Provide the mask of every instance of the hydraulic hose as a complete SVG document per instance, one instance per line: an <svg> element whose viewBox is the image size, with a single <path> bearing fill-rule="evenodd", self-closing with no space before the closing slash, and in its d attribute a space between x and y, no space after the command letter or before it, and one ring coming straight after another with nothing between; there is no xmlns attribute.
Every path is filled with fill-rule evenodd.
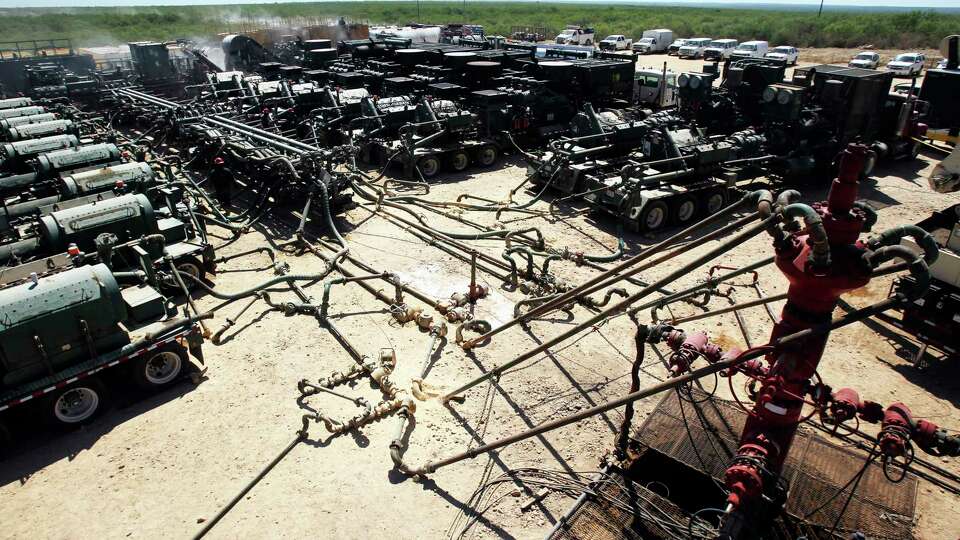
<svg viewBox="0 0 960 540"><path fill-rule="evenodd" d="M801 203L793 203L783 208L781 212L786 217L792 219L799 217L803 219L812 242L810 259L812 263L817 267L824 268L830 265L831 260L829 242L824 225L820 216L813 208L808 205Z"/></svg>
<svg viewBox="0 0 960 540"><path fill-rule="evenodd" d="M323 280L335 268L332 265L320 273L314 274L299 274L278 276L247 289L231 293L226 293L215 290L207 285L199 278L183 272L177 271L178 276L188 278L210 295L218 299L236 301L256 294L265 289L281 283L292 283L304 281L308 282L319 281Z"/></svg>
<svg viewBox="0 0 960 540"><path fill-rule="evenodd" d="M867 245L872 249L882 248L882 246L893 246L898 245L901 239L907 237L913 238L916 242L924 251L924 260L927 265L931 265L938 259L940 252L939 247L932 235L927 231L915 225L901 225L889 229L868 240Z"/></svg>
<svg viewBox="0 0 960 540"><path fill-rule="evenodd" d="M865 218L862 231L866 232L870 232L877 222L879 217L877 211L870 205L864 201L855 201L852 206L859 209L864 212Z"/></svg>

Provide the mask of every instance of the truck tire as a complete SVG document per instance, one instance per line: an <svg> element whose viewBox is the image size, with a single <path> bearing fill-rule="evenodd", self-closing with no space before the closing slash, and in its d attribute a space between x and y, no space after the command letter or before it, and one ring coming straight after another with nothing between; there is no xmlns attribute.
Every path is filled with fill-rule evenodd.
<svg viewBox="0 0 960 540"><path fill-rule="evenodd" d="M486 145L477 152L477 163L483 167L489 167L495 164L499 156L499 151L494 145Z"/></svg>
<svg viewBox="0 0 960 540"><path fill-rule="evenodd" d="M178 258L175 262L175 266L180 273L187 274L203 282L206 282L206 274L204 264L197 258L193 256L185 256ZM163 280L164 292L171 293L182 293L180 286L176 279L172 276L169 276ZM184 285L191 291L197 288L197 282L192 279L181 276Z"/></svg>
<svg viewBox="0 0 960 540"><path fill-rule="evenodd" d="M667 224L669 216L669 212L667 204L662 201L653 201L645 205L638 217L639 228L641 232L651 232L662 228Z"/></svg>
<svg viewBox="0 0 960 540"><path fill-rule="evenodd" d="M674 202L671 214L673 224L684 225L693 221L697 214L697 205L696 201L693 197L686 196L677 198Z"/></svg>
<svg viewBox="0 0 960 540"><path fill-rule="evenodd" d="M50 419L55 425L68 426L76 426L86 424L93 420L102 407L105 401L104 387L100 381L94 377L88 377L58 390L52 393L45 403Z"/></svg>
<svg viewBox="0 0 960 540"><path fill-rule="evenodd" d="M146 390L159 389L171 385L176 382L188 362L186 352L183 347L175 343L171 343L149 351L134 360L130 365L132 379L137 386Z"/></svg>
<svg viewBox="0 0 960 540"><path fill-rule="evenodd" d="M726 205L726 197L723 191L715 191L713 192L709 192L704 196L704 200L702 206L705 216L710 216L721 210Z"/></svg>
<svg viewBox="0 0 960 540"><path fill-rule="evenodd" d="M436 155L429 155L420 158L417 162L417 166L424 178L431 178L437 175L441 169L440 161Z"/></svg>
<svg viewBox="0 0 960 540"><path fill-rule="evenodd" d="M592 46L593 44L592 40L588 39L587 39L585 43L585 46Z"/></svg>
<svg viewBox="0 0 960 540"><path fill-rule="evenodd" d="M457 151L452 153L448 160L448 163L451 170L455 172L462 172L469 166L470 160L468 154L463 151Z"/></svg>

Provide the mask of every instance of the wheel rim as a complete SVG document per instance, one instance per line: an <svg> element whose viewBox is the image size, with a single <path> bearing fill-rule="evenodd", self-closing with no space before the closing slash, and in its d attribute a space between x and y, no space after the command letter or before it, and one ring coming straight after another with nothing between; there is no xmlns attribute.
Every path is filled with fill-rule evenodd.
<svg viewBox="0 0 960 540"><path fill-rule="evenodd" d="M77 387L64 392L57 400L54 405L54 413L57 419L64 423L71 424L81 422L91 417L96 411L99 405L99 395L92 389L85 387Z"/></svg>
<svg viewBox="0 0 960 540"><path fill-rule="evenodd" d="M480 154L480 160L482 164L486 166L491 165L495 161L496 157L496 151L492 148L484 148Z"/></svg>
<svg viewBox="0 0 960 540"><path fill-rule="evenodd" d="M458 153L453 156L452 161L452 165L455 171L460 171L464 170L467 166L469 162L468 156L463 153Z"/></svg>
<svg viewBox="0 0 960 540"><path fill-rule="evenodd" d="M168 383L172 380L179 374L181 367L181 359L179 355L170 351L165 351L155 355L148 360L145 366L144 376L149 383L156 385L160 385Z"/></svg>
<svg viewBox="0 0 960 540"><path fill-rule="evenodd" d="M693 201L688 200L681 203L678 208L677 213L677 217L679 221L684 222L688 221L693 217L695 210L695 205Z"/></svg>
<svg viewBox="0 0 960 540"><path fill-rule="evenodd" d="M178 272L189 275L195 278L199 279L201 275L201 270L194 262L182 262L176 266ZM175 276L169 276L166 280L166 284L171 287L179 288L179 283ZM188 291L192 289L196 286L196 282L194 280L181 278Z"/></svg>
<svg viewBox="0 0 960 540"><path fill-rule="evenodd" d="M652 208L647 215L645 222L647 229L655 229L660 227L665 220L666 212L662 207L658 206Z"/></svg>
<svg viewBox="0 0 960 540"><path fill-rule="evenodd" d="M436 174L439 168L439 162L434 158L428 158L420 161L420 168L423 175L428 177L433 176Z"/></svg>
<svg viewBox="0 0 960 540"><path fill-rule="evenodd" d="M723 204L723 196L718 193L710 196L707 201L707 209L709 214L713 214L721 209Z"/></svg>

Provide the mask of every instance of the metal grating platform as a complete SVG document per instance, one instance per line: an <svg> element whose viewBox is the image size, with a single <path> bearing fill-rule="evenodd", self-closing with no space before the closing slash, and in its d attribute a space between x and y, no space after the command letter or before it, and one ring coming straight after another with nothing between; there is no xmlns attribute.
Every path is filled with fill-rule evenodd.
<svg viewBox="0 0 960 540"><path fill-rule="evenodd" d="M834 496L864 465L864 454L838 446L809 430L801 429L797 434L783 473L791 486L785 509L790 518L777 520L775 537L787 539L805 536L810 539L832 537L828 534L850 491ZM734 402L711 399L697 405L679 399L676 393L670 393L635 433L635 439L640 445L670 458L701 474L707 473L720 482L747 416ZM909 475L896 485L887 480L876 463L868 467L837 528L837 534L859 531L872 539L906 540L912 538L918 479ZM577 504L566 523L551 534L550 538L568 540L579 539L602 540L675 537L653 524L636 522L646 521L633 515L646 512L631 512L609 504L605 498L591 497ZM612 490L624 498L626 491L645 494L645 500L653 500L660 509L667 509L680 521L686 524L687 515L680 507L622 476L618 481L603 483L596 490ZM823 506L803 524L800 518Z"/></svg>

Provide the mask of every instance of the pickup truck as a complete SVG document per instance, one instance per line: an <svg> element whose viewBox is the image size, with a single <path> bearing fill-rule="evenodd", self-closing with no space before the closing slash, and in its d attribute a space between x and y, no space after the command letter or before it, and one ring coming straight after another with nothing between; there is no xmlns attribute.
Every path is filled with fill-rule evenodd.
<svg viewBox="0 0 960 540"><path fill-rule="evenodd" d="M633 43L631 38L627 38L623 35L609 35L597 44L601 50L619 51L620 50L632 50Z"/></svg>
<svg viewBox="0 0 960 540"><path fill-rule="evenodd" d="M677 55L680 48L684 46L688 40L684 38L678 38L671 43L668 48L668 55Z"/></svg>
<svg viewBox="0 0 960 540"><path fill-rule="evenodd" d="M765 55L765 58L769 58L783 61L788 65L796 65L799 56L799 52L797 48L790 46L777 46Z"/></svg>
<svg viewBox="0 0 960 540"><path fill-rule="evenodd" d="M694 38L686 40L684 45L678 49L678 58L691 58L695 59L701 57L706 49L712 42L711 38Z"/></svg>
<svg viewBox="0 0 960 540"><path fill-rule="evenodd" d="M555 43L561 45L580 45L593 46L595 37L595 30L592 28L573 25L566 27L561 33L556 36Z"/></svg>

